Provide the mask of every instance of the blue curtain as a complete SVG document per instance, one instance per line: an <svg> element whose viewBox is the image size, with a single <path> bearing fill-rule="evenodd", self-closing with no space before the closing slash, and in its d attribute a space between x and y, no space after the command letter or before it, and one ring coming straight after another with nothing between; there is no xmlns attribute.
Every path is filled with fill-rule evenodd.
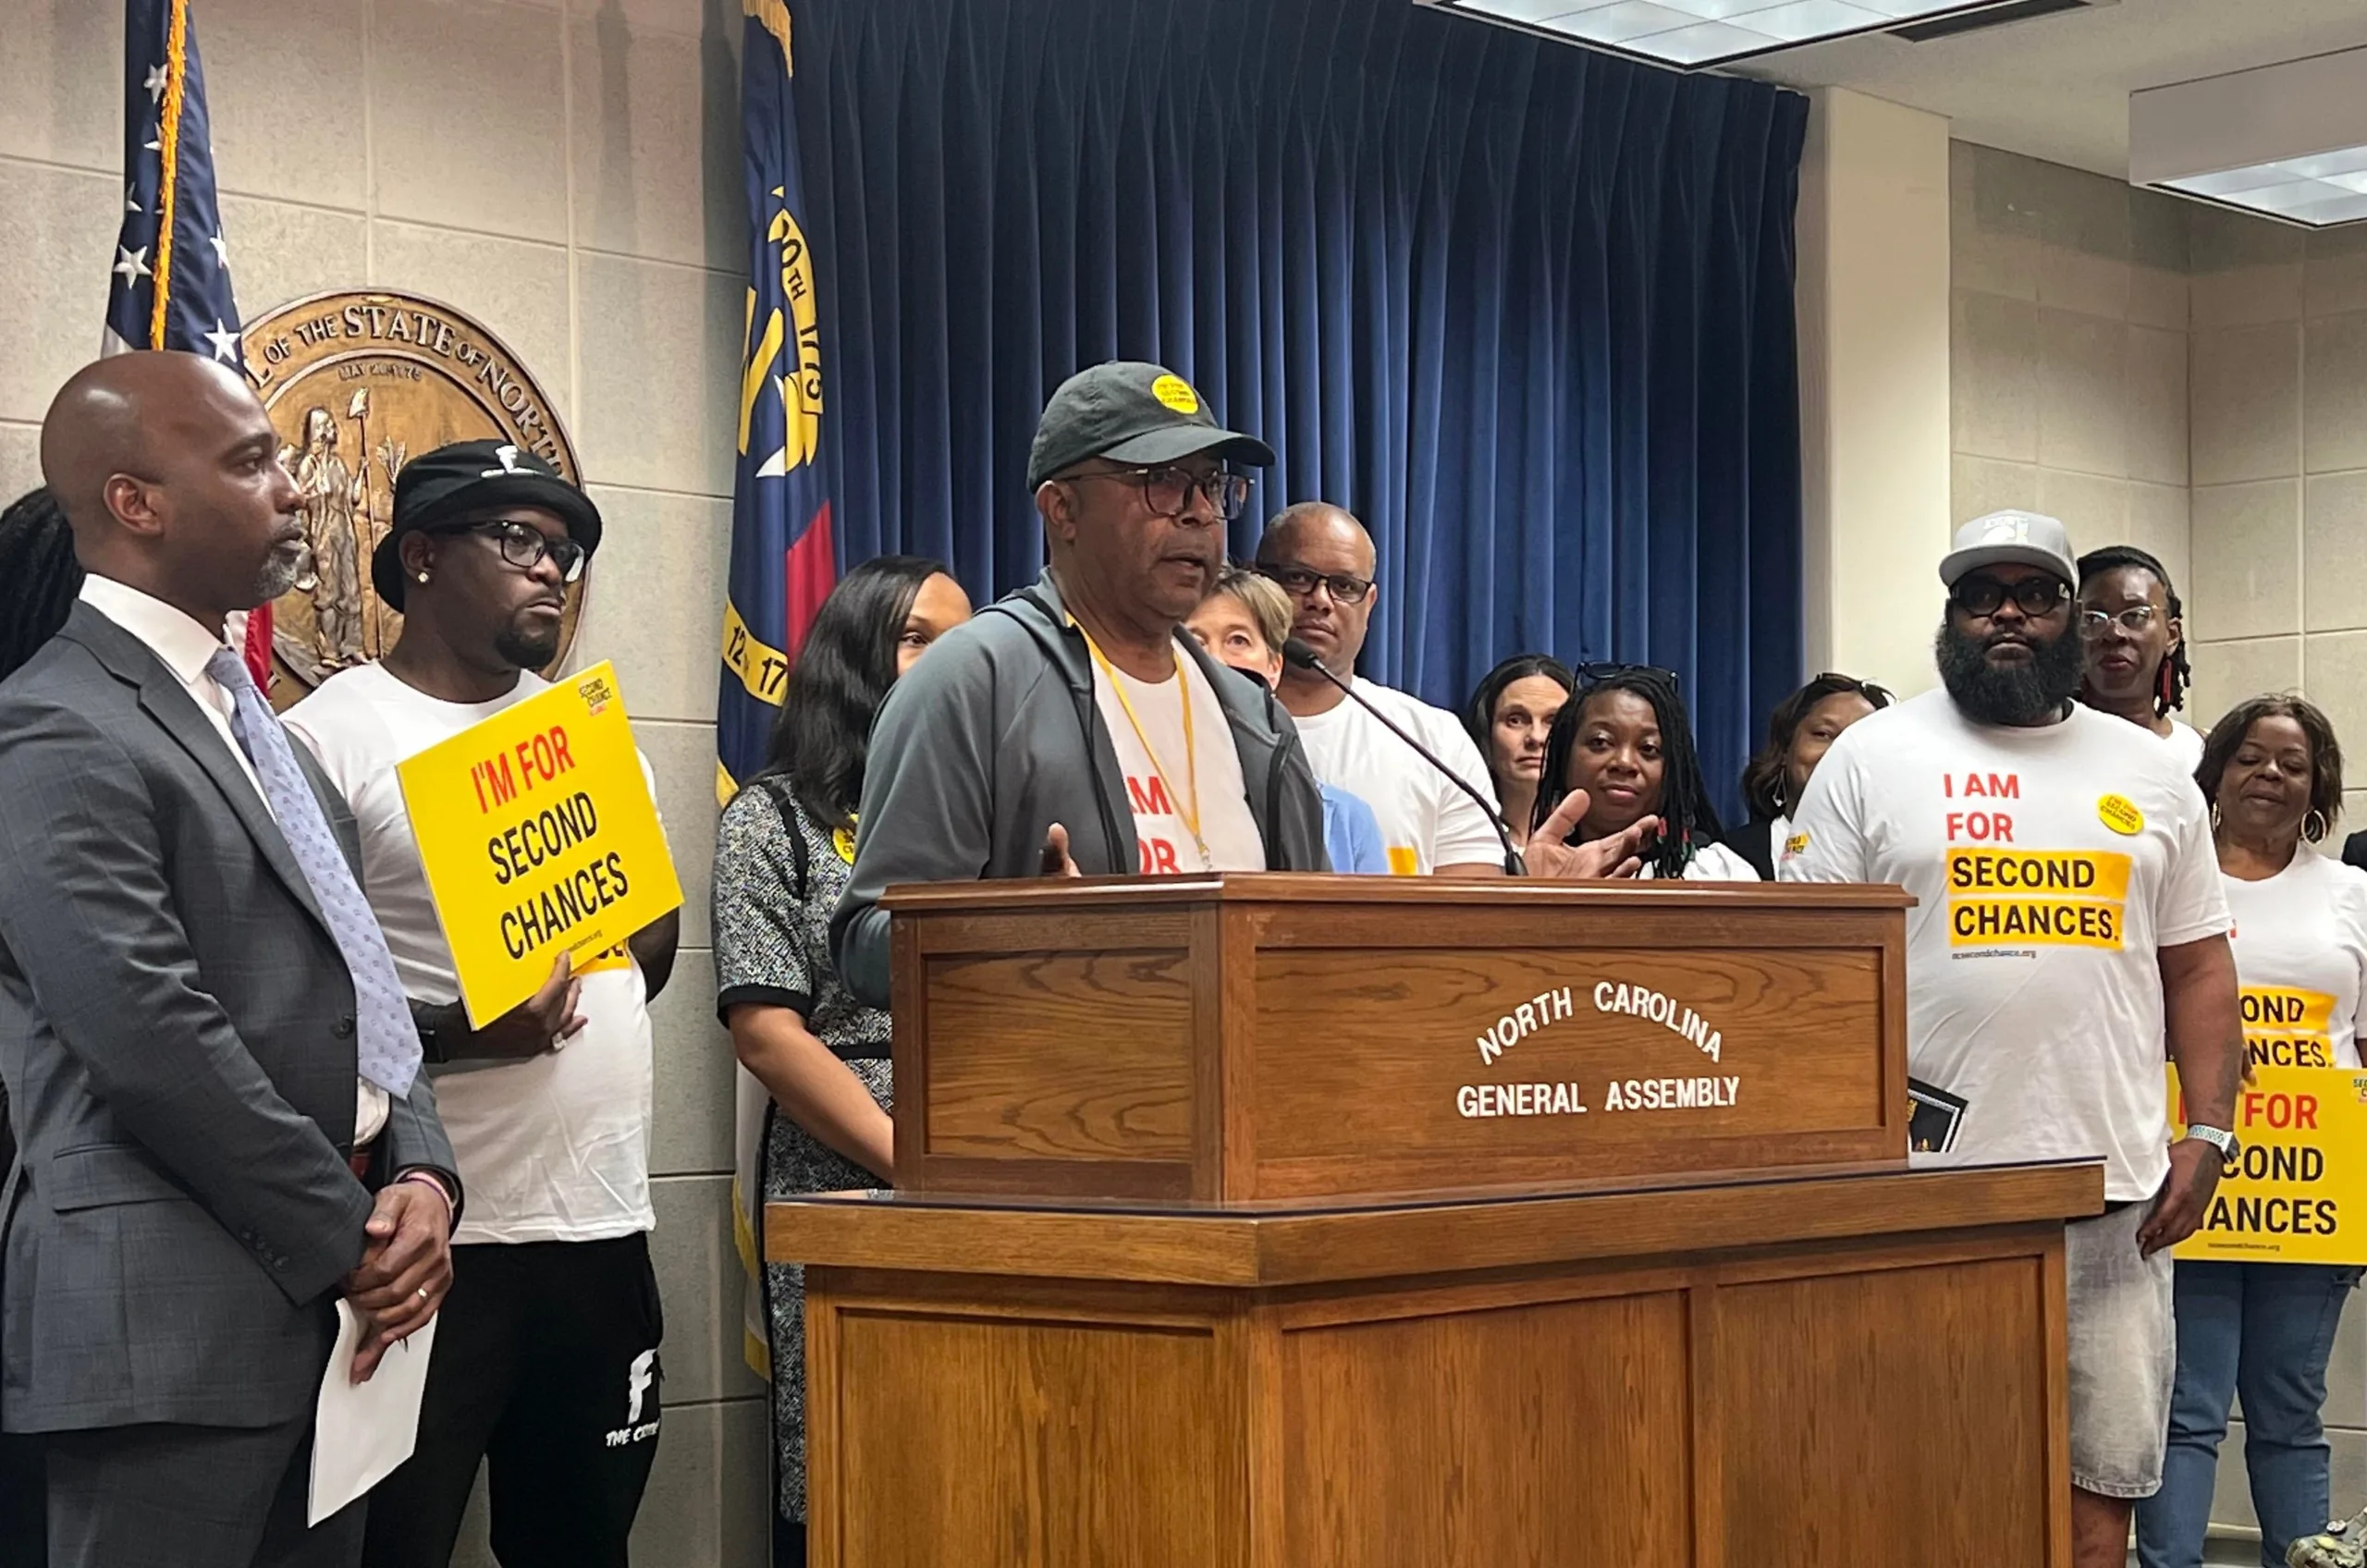
<svg viewBox="0 0 2367 1568"><path fill-rule="evenodd" d="M1032 580L1043 548L1023 468L1048 393L1073 370L1113 356L1161 361L1194 381L1225 423L1263 435L1280 453L1232 542L1245 557L1267 514L1317 496L1353 509L1377 539L1381 583L1363 673L1454 708L1497 657L1521 650L1659 665L1682 673L1711 785L1726 808L1762 715L1800 676L1801 531L1792 227L1807 100L1762 83L1662 72L1391 0L805 0L796 10L797 104L812 203L833 479L845 562L896 549L947 558L975 596Z"/></svg>

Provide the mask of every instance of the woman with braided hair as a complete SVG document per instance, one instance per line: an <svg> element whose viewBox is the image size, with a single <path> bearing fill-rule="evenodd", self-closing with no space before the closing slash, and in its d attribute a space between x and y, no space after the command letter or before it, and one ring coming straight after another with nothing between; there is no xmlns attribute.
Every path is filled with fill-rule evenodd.
<svg viewBox="0 0 2367 1568"><path fill-rule="evenodd" d="M2075 616L2086 659L2081 702L2150 729L2174 747L2184 769L2190 770L2201 761L2203 738L2190 726L2174 717L2190 683L2182 624L2182 604L2161 561L2134 546L2116 545L2091 551L2079 559L2079 581Z"/></svg>
<svg viewBox="0 0 2367 1568"><path fill-rule="evenodd" d="M61 628L80 589L83 573L75 555L69 524L49 491L44 487L33 489L0 511L0 680L12 673Z"/></svg>
<svg viewBox="0 0 2367 1568"><path fill-rule="evenodd" d="M1615 835L1648 818L1657 819L1657 829L1643 847L1640 877L1709 881L1755 881L1760 878L1742 858L1718 842L1721 827L1704 778L1675 674L1644 666L1595 664L1577 667L1577 693L1558 712L1549 735L1532 821L1532 834L1546 825L1568 791L1585 790L1588 802L1568 842L1582 843Z"/></svg>

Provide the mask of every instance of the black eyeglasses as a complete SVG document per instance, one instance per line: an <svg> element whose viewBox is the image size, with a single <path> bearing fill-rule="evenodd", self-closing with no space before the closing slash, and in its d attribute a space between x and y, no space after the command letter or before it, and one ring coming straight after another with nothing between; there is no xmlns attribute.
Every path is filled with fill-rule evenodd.
<svg viewBox="0 0 2367 1568"><path fill-rule="evenodd" d="M1993 615L2009 596L2025 615L2043 617L2064 603L2069 592L2064 583L2053 577L2039 575L2021 579L2010 585L1993 578L1971 575L1959 581L1951 591L1950 601L1964 613L1976 618Z"/></svg>
<svg viewBox="0 0 2367 1568"><path fill-rule="evenodd" d="M428 530L432 533L441 535L482 533L495 537L505 563L522 570L531 570L546 557L558 566L563 582L573 583L580 578L589 553L573 538L550 539L533 526L512 520L494 520Z"/></svg>
<svg viewBox="0 0 2367 1568"><path fill-rule="evenodd" d="M1294 598L1307 598L1320 583L1336 603L1357 604L1367 596L1374 585L1373 581L1343 573L1323 573L1298 564L1258 562L1254 569L1258 574L1275 582Z"/></svg>
<svg viewBox="0 0 2367 1568"><path fill-rule="evenodd" d="M1136 484L1148 508L1159 515L1177 519L1184 517L1195 490L1201 493L1226 523L1237 520L1245 507L1252 484L1248 476L1222 471L1202 475L1173 464L1083 472L1062 476L1065 483L1090 480L1120 480Z"/></svg>

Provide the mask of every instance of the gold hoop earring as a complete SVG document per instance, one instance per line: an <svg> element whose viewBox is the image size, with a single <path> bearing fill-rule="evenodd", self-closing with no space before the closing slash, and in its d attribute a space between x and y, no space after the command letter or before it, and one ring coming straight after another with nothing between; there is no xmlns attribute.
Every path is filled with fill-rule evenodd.
<svg viewBox="0 0 2367 1568"><path fill-rule="evenodd" d="M2330 833L2331 825L2324 812L2313 808L2304 818L2302 832L2305 839L2312 844L2320 842Z"/></svg>
<svg viewBox="0 0 2367 1568"><path fill-rule="evenodd" d="M2209 813L2209 823L2212 829L2216 830L2222 826L2222 815L2220 806L2215 801L2211 802Z"/></svg>

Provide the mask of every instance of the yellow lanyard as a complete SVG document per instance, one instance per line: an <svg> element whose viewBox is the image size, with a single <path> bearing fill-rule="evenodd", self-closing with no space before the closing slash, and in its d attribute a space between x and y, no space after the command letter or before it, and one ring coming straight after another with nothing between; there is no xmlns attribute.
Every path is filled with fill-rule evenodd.
<svg viewBox="0 0 2367 1568"><path fill-rule="evenodd" d="M1096 663L1107 680L1154 771L1195 843L1206 868L1213 869L1213 861L1201 832L1192 700L1184 657L1179 649L1173 652L1181 705L1191 805L1186 814L1182 798L1176 795L1171 781L1132 704L1120 676L1088 632L1085 634L1088 648Z"/></svg>

